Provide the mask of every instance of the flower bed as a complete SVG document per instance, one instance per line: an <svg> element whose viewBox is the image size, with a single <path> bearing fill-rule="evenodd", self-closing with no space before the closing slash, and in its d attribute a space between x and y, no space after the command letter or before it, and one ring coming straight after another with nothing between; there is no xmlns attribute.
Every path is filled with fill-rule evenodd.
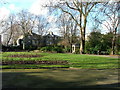
<svg viewBox="0 0 120 90"><path fill-rule="evenodd" d="M7 65L20 64L41 64L54 65L63 65L68 64L68 61L2 61L2 65Z"/></svg>

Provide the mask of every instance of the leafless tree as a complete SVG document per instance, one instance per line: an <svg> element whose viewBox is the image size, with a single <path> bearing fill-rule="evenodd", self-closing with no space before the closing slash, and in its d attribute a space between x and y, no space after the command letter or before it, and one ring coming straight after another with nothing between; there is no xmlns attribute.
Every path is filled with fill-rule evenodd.
<svg viewBox="0 0 120 90"><path fill-rule="evenodd" d="M12 19L14 19L12 15L10 16L9 17L4 23L5 23L4 26L1 26L5 28L4 29L2 28L3 29L1 33L3 33L7 35L6 40L4 37L4 44L5 42L7 47L8 46L11 40L13 33L13 28L14 20Z"/></svg>
<svg viewBox="0 0 120 90"><path fill-rule="evenodd" d="M80 54L84 54L85 52L85 36L86 32L87 18L89 15L89 14L94 7L97 3L98 2L82 2L79 0L68 0L70 1L66 0L63 0L61 1L56 4L53 4L49 6L51 7L57 8L59 9L65 13L66 13L72 17L72 18L78 26L80 31ZM50 5L46 5L48 6ZM75 14L76 12L76 16Z"/></svg>
<svg viewBox="0 0 120 90"><path fill-rule="evenodd" d="M18 18L17 22L20 27L24 37L28 37L26 36L30 33L31 33L35 25L36 16L35 18L34 15L31 14L25 10L22 10L19 14L18 12L18 16L19 20ZM26 46L25 43L25 38L23 40L23 48L24 50Z"/></svg>
<svg viewBox="0 0 120 90"><path fill-rule="evenodd" d="M41 16L36 16L36 25L35 23L36 31L37 31L39 35L43 36L45 33L46 35L46 33L48 30L48 28L47 28L49 24L49 23L46 19L45 17Z"/></svg>
<svg viewBox="0 0 120 90"><path fill-rule="evenodd" d="M16 20L16 16L12 14L11 14L7 20L6 19L2 27L2 31L1 34L3 34L4 38L3 36L4 39L3 44L7 46L10 44L13 44L13 41L15 46L16 39L21 35L20 29L18 25Z"/></svg>
<svg viewBox="0 0 120 90"><path fill-rule="evenodd" d="M77 37L77 25L74 21L68 14L64 13L62 14L61 14L60 18L59 16L57 23L59 29L60 27L60 31L59 31L61 34L63 38L63 41L61 42L62 44L71 48L72 48L72 44L75 43L76 43Z"/></svg>

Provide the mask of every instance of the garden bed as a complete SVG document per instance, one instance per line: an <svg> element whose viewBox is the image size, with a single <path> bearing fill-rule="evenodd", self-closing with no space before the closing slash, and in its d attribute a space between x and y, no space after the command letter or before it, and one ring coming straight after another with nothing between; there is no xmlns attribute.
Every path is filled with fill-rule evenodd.
<svg viewBox="0 0 120 90"><path fill-rule="evenodd" d="M21 64L41 64L54 65L63 65L68 64L68 61L2 61L2 63L0 63L0 64L4 65L8 65Z"/></svg>
<svg viewBox="0 0 120 90"><path fill-rule="evenodd" d="M26 58L31 58L38 57L42 57L42 55L24 55L26 54L21 55L17 54L19 55L11 55L7 57L13 57Z"/></svg>
<svg viewBox="0 0 120 90"><path fill-rule="evenodd" d="M6 52L2 53L2 62L0 64L1 64L1 68L4 69L8 69L6 68L10 69L15 68L15 69L19 68L22 69L26 68L30 69L35 68L33 69L44 68L52 68L56 67L54 68L70 67L84 69L113 69L118 68L118 58L104 57L93 55L85 55L73 54L57 53L39 53L35 54L37 53L25 52Z"/></svg>

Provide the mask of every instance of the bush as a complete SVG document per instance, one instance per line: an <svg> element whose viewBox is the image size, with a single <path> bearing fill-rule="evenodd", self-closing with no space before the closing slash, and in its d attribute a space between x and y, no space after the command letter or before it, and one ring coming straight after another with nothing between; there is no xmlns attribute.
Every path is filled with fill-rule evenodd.
<svg viewBox="0 0 120 90"><path fill-rule="evenodd" d="M58 53L62 53L63 51L62 47L56 46L57 47L53 47L52 50L53 51L57 52Z"/></svg>
<svg viewBox="0 0 120 90"><path fill-rule="evenodd" d="M48 46L44 47L43 47L39 50L47 52L48 51L52 51L52 47Z"/></svg>
<svg viewBox="0 0 120 90"><path fill-rule="evenodd" d="M60 46L45 46L47 47L37 48L41 51L48 52L53 52L62 53L63 52L63 48Z"/></svg>
<svg viewBox="0 0 120 90"><path fill-rule="evenodd" d="M6 46L2 45L2 50L3 52L12 51L18 51L22 49L22 47L18 46Z"/></svg>
<svg viewBox="0 0 120 90"><path fill-rule="evenodd" d="M26 46L25 49L28 50L34 50L38 48L35 46Z"/></svg>
<svg viewBox="0 0 120 90"><path fill-rule="evenodd" d="M63 47L63 52L65 52L66 53L71 51L72 50L68 47L64 48Z"/></svg>

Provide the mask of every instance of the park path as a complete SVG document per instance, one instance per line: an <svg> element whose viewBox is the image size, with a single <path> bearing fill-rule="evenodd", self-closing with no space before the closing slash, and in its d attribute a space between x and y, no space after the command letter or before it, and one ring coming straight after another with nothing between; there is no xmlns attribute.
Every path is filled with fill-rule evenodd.
<svg viewBox="0 0 120 90"><path fill-rule="evenodd" d="M94 56L107 57L116 58L120 58L120 55L99 55L89 54L85 54L90 56Z"/></svg>

